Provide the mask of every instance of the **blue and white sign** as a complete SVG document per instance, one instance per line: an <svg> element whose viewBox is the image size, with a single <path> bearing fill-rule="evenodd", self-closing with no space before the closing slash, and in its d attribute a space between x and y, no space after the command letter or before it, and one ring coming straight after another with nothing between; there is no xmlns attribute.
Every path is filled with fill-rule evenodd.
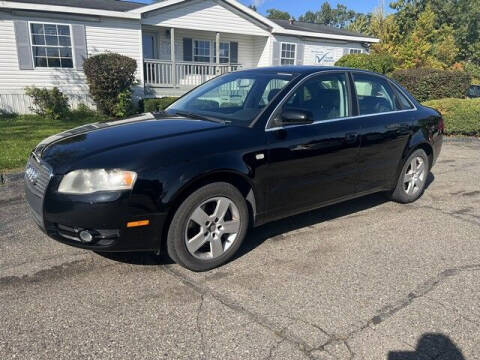
<svg viewBox="0 0 480 360"><path fill-rule="evenodd" d="M317 46L319 47L313 47L311 51L311 57L313 65L333 66L343 55L343 48L337 47L323 47Z"/></svg>

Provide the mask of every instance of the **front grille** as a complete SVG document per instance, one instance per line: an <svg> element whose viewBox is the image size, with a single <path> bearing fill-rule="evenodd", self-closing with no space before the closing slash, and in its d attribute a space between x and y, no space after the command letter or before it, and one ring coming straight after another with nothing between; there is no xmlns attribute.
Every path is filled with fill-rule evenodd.
<svg viewBox="0 0 480 360"><path fill-rule="evenodd" d="M43 198L52 174L51 170L45 165L40 163L32 156L31 156L28 161L25 173L25 180L32 192L39 197Z"/></svg>

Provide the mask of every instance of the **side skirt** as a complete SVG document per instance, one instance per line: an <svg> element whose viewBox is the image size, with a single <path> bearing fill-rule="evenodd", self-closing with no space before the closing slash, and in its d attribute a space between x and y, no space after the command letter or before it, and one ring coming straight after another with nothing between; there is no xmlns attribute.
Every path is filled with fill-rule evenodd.
<svg viewBox="0 0 480 360"><path fill-rule="evenodd" d="M253 227L257 227L265 224L271 222L292 216L307 212L343 202L368 195L376 193L391 190L384 187L378 187L373 189L349 195L343 197L318 204L311 205L292 210L288 212L284 211L273 213L269 213L257 214L255 218L255 222Z"/></svg>

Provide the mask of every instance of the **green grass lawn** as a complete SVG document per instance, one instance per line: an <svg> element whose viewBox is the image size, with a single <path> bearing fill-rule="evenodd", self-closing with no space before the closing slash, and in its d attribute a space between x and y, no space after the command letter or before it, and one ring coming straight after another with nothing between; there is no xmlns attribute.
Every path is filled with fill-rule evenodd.
<svg viewBox="0 0 480 360"><path fill-rule="evenodd" d="M0 142L1 146L0 153L0 171L5 171L19 169L24 167L29 154L36 145L43 139L49 136L84 124L106 120L107 119L93 112L82 113L74 111L64 119L60 120L50 120L37 115L0 115Z"/></svg>

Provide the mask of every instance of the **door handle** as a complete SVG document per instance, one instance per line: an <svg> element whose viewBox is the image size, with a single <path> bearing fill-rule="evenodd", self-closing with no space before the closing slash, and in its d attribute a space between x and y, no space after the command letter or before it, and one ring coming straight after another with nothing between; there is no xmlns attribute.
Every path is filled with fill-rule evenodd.
<svg viewBox="0 0 480 360"><path fill-rule="evenodd" d="M348 133L345 135L345 139L347 143L355 143L357 141L359 134L356 132L350 132L352 133Z"/></svg>

